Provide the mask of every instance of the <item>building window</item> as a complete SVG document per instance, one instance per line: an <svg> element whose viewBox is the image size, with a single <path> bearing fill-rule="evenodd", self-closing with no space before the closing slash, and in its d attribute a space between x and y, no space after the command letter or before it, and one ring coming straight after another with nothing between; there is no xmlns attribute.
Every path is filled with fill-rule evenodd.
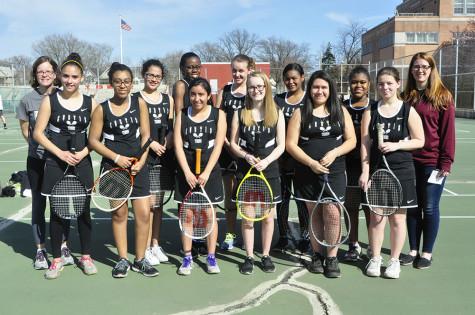
<svg viewBox="0 0 475 315"><path fill-rule="evenodd" d="M438 33L434 32L406 32L406 43L413 43L417 44L422 43L438 43Z"/></svg>
<svg viewBox="0 0 475 315"><path fill-rule="evenodd" d="M454 9L454 15L475 15L475 0L455 0L453 1Z"/></svg>
<svg viewBox="0 0 475 315"><path fill-rule="evenodd" d="M371 42L367 42L369 43L363 43L362 46L362 55L365 55L371 53L373 51L373 47Z"/></svg>

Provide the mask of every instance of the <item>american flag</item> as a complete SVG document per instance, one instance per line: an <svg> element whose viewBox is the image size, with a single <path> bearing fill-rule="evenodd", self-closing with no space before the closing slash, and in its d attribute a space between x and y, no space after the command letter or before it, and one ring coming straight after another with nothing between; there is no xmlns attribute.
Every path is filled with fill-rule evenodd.
<svg viewBox="0 0 475 315"><path fill-rule="evenodd" d="M122 18L121 21L121 28L127 31L131 31L131 29L132 29L130 25L126 23Z"/></svg>

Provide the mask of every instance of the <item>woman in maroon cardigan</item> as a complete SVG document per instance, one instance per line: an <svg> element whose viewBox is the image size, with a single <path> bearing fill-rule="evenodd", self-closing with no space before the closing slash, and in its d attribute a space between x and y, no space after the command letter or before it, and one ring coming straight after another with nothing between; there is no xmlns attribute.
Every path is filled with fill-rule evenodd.
<svg viewBox="0 0 475 315"><path fill-rule="evenodd" d="M417 53L411 59L406 87L403 93L404 100L412 104L422 119L425 137L425 143L423 148L412 152L416 171L416 182L419 205L416 209L407 213L407 221L410 250L409 255L401 255L400 260L402 265L408 265L413 263L415 268L422 269L429 268L432 262L432 251L438 232L440 219L439 204L446 178L450 173L451 167L454 160L455 146L455 107L451 93L443 84L438 73L433 57L426 53ZM421 245L421 236L423 236L422 249L421 255L419 252Z"/></svg>

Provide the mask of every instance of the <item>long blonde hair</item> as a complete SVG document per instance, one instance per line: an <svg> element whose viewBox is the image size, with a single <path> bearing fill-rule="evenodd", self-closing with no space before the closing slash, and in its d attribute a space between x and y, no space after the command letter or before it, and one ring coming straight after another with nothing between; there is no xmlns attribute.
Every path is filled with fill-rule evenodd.
<svg viewBox="0 0 475 315"><path fill-rule="evenodd" d="M414 55L411 60L409 67L411 69L417 59L422 59L428 62L431 68L431 73L428 80L428 83L424 92L425 96L431 105L437 110L446 110L449 105L453 102L453 98L449 90L445 86L442 81L436 67L434 58L430 55L424 52L421 52ZM412 105L416 105L420 100L421 96L417 88L416 82L410 70L409 72L406 86L402 94L404 100Z"/></svg>
<svg viewBox="0 0 475 315"><path fill-rule="evenodd" d="M249 74L247 82L247 87L249 87L250 78L253 77L260 78L263 80L265 87L265 93L263 105L264 105L264 127L274 127L277 123L279 114L275 103L272 96L272 91L271 87L270 82L266 74L256 71ZM245 100L245 106L241 113L241 120L245 126L251 126L256 123L252 116L252 111L253 107L252 100L249 95L249 88Z"/></svg>

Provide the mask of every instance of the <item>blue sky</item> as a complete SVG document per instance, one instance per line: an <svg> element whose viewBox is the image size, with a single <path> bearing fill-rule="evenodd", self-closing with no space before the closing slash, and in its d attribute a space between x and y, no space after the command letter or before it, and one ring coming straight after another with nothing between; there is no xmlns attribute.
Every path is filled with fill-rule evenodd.
<svg viewBox="0 0 475 315"><path fill-rule="evenodd" d="M105 43L114 47L113 58L118 59L119 53L119 14L132 27L132 31L124 33L124 61L131 64L137 64L145 58L164 55L168 52L179 50L188 50L195 44L205 41L215 42L224 33L237 28L243 28L263 38L271 36L281 37L300 43L310 44L312 54L317 54L322 46L336 37L339 29L343 28L351 20L359 21L370 27L377 25L393 15L395 8L403 0L358 0L287 0L283 1L269 0L127 0L83 0L79 1L17 0L0 0L0 59L22 54L36 57L31 47L33 43L51 34L71 33L78 38L90 42Z"/></svg>

